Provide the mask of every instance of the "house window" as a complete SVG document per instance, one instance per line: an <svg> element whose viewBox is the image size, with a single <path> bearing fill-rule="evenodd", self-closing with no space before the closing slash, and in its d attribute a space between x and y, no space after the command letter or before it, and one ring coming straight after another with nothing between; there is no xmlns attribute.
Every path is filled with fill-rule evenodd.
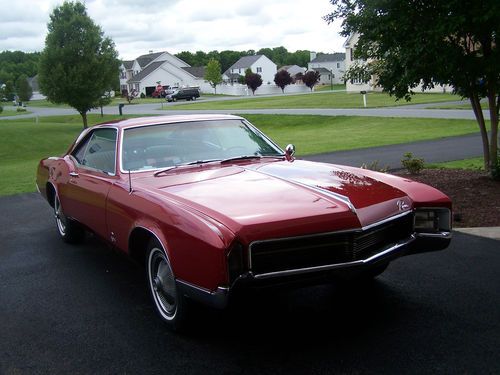
<svg viewBox="0 0 500 375"><path fill-rule="evenodd" d="M125 79L126 77L126 72L122 70L121 72L120 70L120 77L121 79Z"/></svg>
<svg viewBox="0 0 500 375"><path fill-rule="evenodd" d="M351 78L351 83L354 84L362 84L363 82L360 75L357 76L352 79Z"/></svg>
<svg viewBox="0 0 500 375"><path fill-rule="evenodd" d="M262 71L262 67L257 67L256 70L257 73L261 73Z"/></svg>
<svg viewBox="0 0 500 375"><path fill-rule="evenodd" d="M137 83L135 84L135 88L138 92L140 88L140 87L139 83Z"/></svg>
<svg viewBox="0 0 500 375"><path fill-rule="evenodd" d="M239 68L238 71L239 74L241 74L241 68Z"/></svg>
<svg viewBox="0 0 500 375"><path fill-rule="evenodd" d="M341 68L340 67L340 63L338 61L337 63L337 69Z"/></svg>
<svg viewBox="0 0 500 375"><path fill-rule="evenodd" d="M353 48L351 48L350 51L350 61L353 61Z"/></svg>

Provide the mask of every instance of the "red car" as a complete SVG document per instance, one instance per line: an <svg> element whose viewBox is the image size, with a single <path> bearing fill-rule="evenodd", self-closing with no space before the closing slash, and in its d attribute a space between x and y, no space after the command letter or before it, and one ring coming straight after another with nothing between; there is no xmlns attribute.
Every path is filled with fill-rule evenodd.
<svg viewBox="0 0 500 375"><path fill-rule="evenodd" d="M403 178L358 168L296 160L292 144L283 150L244 118L226 115L193 115L139 118L98 125L84 131L63 156L44 159L38 164L37 188L54 209L58 232L65 242L82 241L86 230L92 231L114 247L145 263L149 290L156 309L162 319L177 328L184 320L189 299L224 309L232 293L251 287L292 283L329 282L339 275L355 278L374 277L384 271L390 261L404 255L447 248L451 238L451 203L448 197L432 187Z"/></svg>

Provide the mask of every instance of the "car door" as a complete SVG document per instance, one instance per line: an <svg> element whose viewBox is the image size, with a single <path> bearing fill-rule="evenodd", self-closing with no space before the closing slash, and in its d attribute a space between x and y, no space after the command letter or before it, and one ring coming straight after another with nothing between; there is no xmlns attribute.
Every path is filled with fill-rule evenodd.
<svg viewBox="0 0 500 375"><path fill-rule="evenodd" d="M117 130L113 128L97 129L89 133L71 153L69 157L74 167L69 173L70 175L68 183L61 187L60 195L65 213L86 226L97 234L104 238L109 238L106 220L106 203L108 192L117 179L116 174Z"/></svg>

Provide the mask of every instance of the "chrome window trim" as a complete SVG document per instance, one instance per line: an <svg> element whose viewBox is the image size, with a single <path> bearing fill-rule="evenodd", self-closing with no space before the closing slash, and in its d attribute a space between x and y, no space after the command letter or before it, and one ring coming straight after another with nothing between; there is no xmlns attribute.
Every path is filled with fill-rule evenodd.
<svg viewBox="0 0 500 375"><path fill-rule="evenodd" d="M278 238L263 240L257 240L250 243L249 248L248 255L248 259L249 269L252 270L252 247L257 244L269 242L275 242L291 240L298 240L308 238L312 238L321 236L330 235L361 232L377 227L393 220L396 220L407 215L414 213L410 210L384 219L377 222L360 228L329 232L318 233L307 235L288 237ZM357 261L352 264L354 264L360 261ZM319 267L325 267L324 265Z"/></svg>
<svg viewBox="0 0 500 375"><path fill-rule="evenodd" d="M108 176L112 177L117 175L117 154L119 150L118 144L119 142L120 129L115 126L107 126L105 127L96 127L95 129L91 129L86 133L84 137L78 139L71 151L67 154L74 163L78 168L87 170L92 171L100 172ZM97 131L103 129L114 129L116 132L115 149L114 168L114 172L108 172L80 164L77 160L73 155L73 154L83 141L87 139L96 131Z"/></svg>
<svg viewBox="0 0 500 375"><path fill-rule="evenodd" d="M120 166L119 170L123 175L124 173L128 174L130 170L123 170L123 144L124 134L126 130L131 129L135 129L143 127L171 125L185 123L200 122L223 121L240 121L252 131L263 138L273 146L278 151L284 154L284 151L273 141L253 125L245 119L241 117L237 117L233 118L209 119L198 119L177 121L169 122L165 122L149 124L144 124L122 128L121 131L119 145L119 162ZM165 169L164 167L158 168L145 169L130 171L131 174L138 173L146 172L157 171Z"/></svg>

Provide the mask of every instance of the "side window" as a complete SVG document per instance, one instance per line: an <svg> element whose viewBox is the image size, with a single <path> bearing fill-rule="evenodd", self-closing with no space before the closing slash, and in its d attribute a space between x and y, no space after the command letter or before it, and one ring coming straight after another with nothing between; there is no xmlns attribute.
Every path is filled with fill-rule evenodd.
<svg viewBox="0 0 500 375"><path fill-rule="evenodd" d="M84 140L72 154L72 155L80 166L82 166L110 173L115 173L116 145L117 131L114 129L98 129L93 132Z"/></svg>

